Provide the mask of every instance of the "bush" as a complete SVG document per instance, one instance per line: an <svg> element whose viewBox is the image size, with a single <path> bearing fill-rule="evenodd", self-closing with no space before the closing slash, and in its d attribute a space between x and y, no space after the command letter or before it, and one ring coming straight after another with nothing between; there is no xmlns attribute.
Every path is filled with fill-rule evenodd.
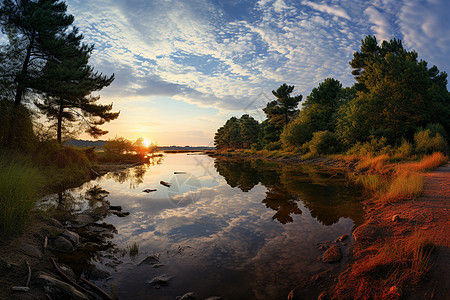
<svg viewBox="0 0 450 300"><path fill-rule="evenodd" d="M414 139L416 146L416 152L420 154L430 154L433 152L439 152L448 153L449 149L448 143L442 135L438 132L434 132L430 129L426 129L418 132L414 135Z"/></svg>
<svg viewBox="0 0 450 300"><path fill-rule="evenodd" d="M281 150L282 148L282 146L281 141L275 141L277 142L272 142L266 145L265 145L263 149L266 150L272 151L277 150Z"/></svg>
<svg viewBox="0 0 450 300"><path fill-rule="evenodd" d="M300 118L296 118L288 123L285 127L283 131L280 136L280 140L282 144L284 150L291 151L295 151L299 147L312 138L312 134L307 127Z"/></svg>
<svg viewBox="0 0 450 300"><path fill-rule="evenodd" d="M348 156L353 154L361 156L367 156L365 155L376 156L386 154L390 154L392 151L392 146L391 146L387 144L387 140L384 136L378 139L374 137L372 137L370 141L363 143L357 142L354 146L350 148L347 152Z"/></svg>
<svg viewBox="0 0 450 300"><path fill-rule="evenodd" d="M338 152L340 147L338 142L337 137L334 133L327 131L318 131L313 133L313 139L309 142L309 146L310 152L314 155L320 154L324 155L336 153Z"/></svg>
<svg viewBox="0 0 450 300"><path fill-rule="evenodd" d="M402 139L402 143L401 144L395 151L395 156L401 158L407 158L411 156L414 150L414 146L405 139Z"/></svg>

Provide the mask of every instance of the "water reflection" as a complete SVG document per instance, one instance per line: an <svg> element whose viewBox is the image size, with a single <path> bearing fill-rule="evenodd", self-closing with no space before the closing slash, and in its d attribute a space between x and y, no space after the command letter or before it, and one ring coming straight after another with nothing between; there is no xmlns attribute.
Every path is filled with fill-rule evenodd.
<svg viewBox="0 0 450 300"><path fill-rule="evenodd" d="M291 166L254 160L215 160L206 156L190 156L177 154L167 156L163 164L140 166L110 173L77 189L70 190L61 195L62 201L55 200L56 205L71 211L74 228L83 238L83 246L73 254L80 253L77 257L66 255L63 261L70 265L71 261L76 262L75 270L94 280L97 275L107 272L110 276L106 279L99 278L96 283L107 289L113 284L118 291L120 299L174 299L192 290L202 299L212 296L220 296L227 299L282 299L303 278L313 272L324 270L325 266L315 259L321 254L315 245L320 242L334 239L345 233L349 234L352 227L361 218L362 210L355 196L356 191L347 184L344 177L315 168ZM106 211L93 217L91 213L110 205L123 207L131 215L121 218ZM169 284L158 289L148 283L154 278L165 274L172 276ZM161 266L156 268L148 264L138 264L150 255L157 255ZM139 254L132 258L125 249L136 243L139 247ZM176 190L160 185L160 180L169 181ZM151 193L143 193L144 188L158 189ZM192 197L193 192L199 197Z"/></svg>
<svg viewBox="0 0 450 300"><path fill-rule="evenodd" d="M267 162L260 160L216 159L215 166L217 172L222 175L230 186L239 188L242 192L249 192L260 183L267 188L266 198L261 201L268 207L278 212L272 217L283 224L293 222L292 215L299 215L303 213L297 204L300 200L310 211L311 215L324 225L331 225L337 223L341 217L351 218L357 225L362 222L362 211L361 206L356 195L360 195L360 191L347 182L346 178L338 173L332 173L328 170L307 165L292 166L284 164Z"/></svg>

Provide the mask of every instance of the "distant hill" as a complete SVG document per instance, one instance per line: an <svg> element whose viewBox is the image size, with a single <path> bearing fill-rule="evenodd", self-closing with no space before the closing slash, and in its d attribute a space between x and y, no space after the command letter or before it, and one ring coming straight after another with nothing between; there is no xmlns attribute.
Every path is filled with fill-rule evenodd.
<svg viewBox="0 0 450 300"><path fill-rule="evenodd" d="M103 145L107 142L104 140L91 141L87 140L79 140L71 139L65 143L65 145L78 147L83 148L96 146L98 150L99 149L102 149ZM214 147L198 146L193 147L189 146L159 146L158 149L159 151L174 150L189 150L191 151L212 150L216 149Z"/></svg>
<svg viewBox="0 0 450 300"><path fill-rule="evenodd" d="M82 148L92 147L94 146L98 148L98 149L102 149L103 145L107 142L104 140L91 141L87 140L79 140L71 139L65 143L65 145L72 146L74 146Z"/></svg>

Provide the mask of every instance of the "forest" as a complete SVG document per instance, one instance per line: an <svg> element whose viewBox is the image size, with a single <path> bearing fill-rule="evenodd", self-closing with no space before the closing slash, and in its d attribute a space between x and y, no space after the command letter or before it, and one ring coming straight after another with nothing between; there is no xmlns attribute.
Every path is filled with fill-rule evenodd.
<svg viewBox="0 0 450 300"><path fill-rule="evenodd" d="M290 96L294 91L294 86L284 84L272 92L275 99L267 104L263 110L267 118L260 123L247 114L227 120L225 124L217 130L214 139L215 146L219 149L252 149L249 151L268 150L281 150L286 152L313 156L340 153L363 155L370 154L391 154L401 157L407 157L413 154L425 154L437 151L448 153L448 132L450 132L450 95L447 89L447 74L441 71L435 66L429 67L426 61L418 59L418 55L414 50L409 51L403 47L401 40L395 39L378 43L376 37L368 35L362 42L360 50L355 52L350 63L356 83L350 87L343 87L339 80L332 78L327 78L311 91L304 102L302 95Z"/></svg>

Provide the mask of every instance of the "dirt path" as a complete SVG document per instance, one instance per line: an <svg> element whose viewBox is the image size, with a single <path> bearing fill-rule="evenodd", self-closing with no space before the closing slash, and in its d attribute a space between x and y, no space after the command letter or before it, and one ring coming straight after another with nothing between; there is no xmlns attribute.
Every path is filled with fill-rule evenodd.
<svg viewBox="0 0 450 300"><path fill-rule="evenodd" d="M424 232L428 238L432 240L437 247L437 251L435 256L432 261L432 266L429 274L429 279L423 288L421 288L418 294L423 295L428 299L449 299L450 295L450 162L434 171L425 174L425 180L424 193L422 197L416 201L414 209L412 212L416 216L418 229ZM416 297L411 297L411 299L425 299L418 296Z"/></svg>

